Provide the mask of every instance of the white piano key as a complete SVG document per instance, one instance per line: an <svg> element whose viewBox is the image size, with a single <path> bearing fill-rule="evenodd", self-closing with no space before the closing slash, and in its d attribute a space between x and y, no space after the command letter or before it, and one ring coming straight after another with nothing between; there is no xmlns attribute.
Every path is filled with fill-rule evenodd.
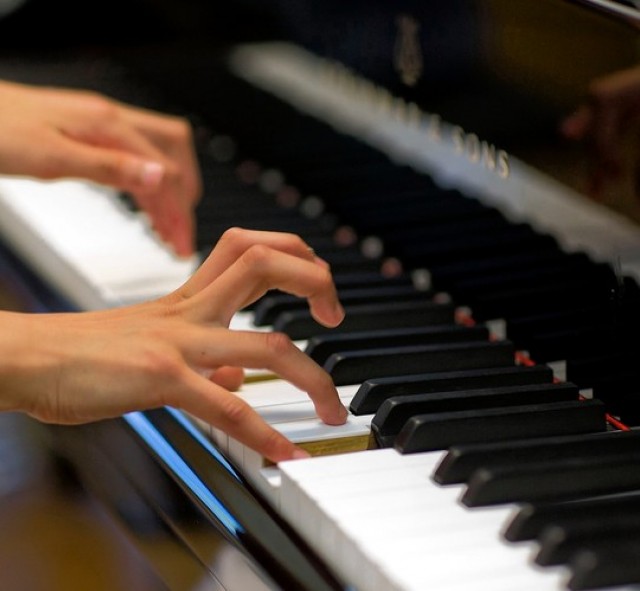
<svg viewBox="0 0 640 591"><path fill-rule="evenodd" d="M13 247L42 276L81 309L97 309L141 301L165 295L185 282L199 264L197 258L182 259L176 256L151 231L143 216L130 212L119 202L115 191L86 182L70 180L45 182L22 178L0 177L0 229Z"/></svg>
<svg viewBox="0 0 640 591"><path fill-rule="evenodd" d="M499 539L500 526L514 511L509 507L495 507L471 511L457 503L462 486L440 487L431 481L430 475L442 456L440 452L402 456L391 449L349 455L342 467L340 456L282 463L281 511L297 524L297 528L336 569L359 589L447 589L447 581L461 568L467 588L473 588L476 578L488 574L486 564L499 558L498 588L535 588L538 572L528 566L528 549L523 547L506 557L512 548ZM540 589L557 589L561 576L545 569ZM451 556L461 557L462 567L448 564ZM380 458L378 471L373 460L358 462L358 455L367 458ZM420 572L411 572L411 565L420 565ZM330 469L335 466L340 473L337 477ZM481 553L484 560L474 560Z"/></svg>
<svg viewBox="0 0 640 591"><path fill-rule="evenodd" d="M317 418L279 423L271 425L291 441L303 447L330 446L335 448L335 453L340 453L343 441L347 447L353 440L357 442L368 439L370 432L371 415L356 417L351 414L343 425L327 425ZM240 461L249 478L268 463L262 456L253 450L237 442L233 438L229 438L229 453Z"/></svg>
<svg viewBox="0 0 640 591"><path fill-rule="evenodd" d="M277 418L276 422L289 422L295 414L299 418L311 418L316 416L315 410L310 402L308 394L286 381L277 379L244 383L239 390L233 393L241 398L264 417L269 422ZM229 438L223 431L214 428L210 434L205 427L208 434L212 437L222 451L228 452ZM338 393L344 405L348 406L357 390L356 386L338 387ZM296 405L291 410L286 406L291 404ZM303 406L297 406L298 403L303 403Z"/></svg>
<svg viewBox="0 0 640 591"><path fill-rule="evenodd" d="M257 384L255 383L243 384L235 394L253 407L256 408L281 404L287 404L308 401L309 397L307 393L288 382L281 380L272 380ZM347 386L341 386L337 388L340 399L352 399L357 391L358 386L351 385Z"/></svg>

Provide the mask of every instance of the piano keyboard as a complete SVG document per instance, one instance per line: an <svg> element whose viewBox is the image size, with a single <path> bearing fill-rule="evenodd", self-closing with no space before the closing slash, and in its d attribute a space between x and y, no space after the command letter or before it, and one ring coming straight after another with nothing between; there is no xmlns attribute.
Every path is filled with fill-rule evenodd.
<svg viewBox="0 0 640 591"><path fill-rule="evenodd" d="M578 547L570 562L543 567L532 562L539 542L507 543L503 532L512 519L539 502L555 506L556 496L519 495L489 507L465 507L463 495L478 477L509 484L508 462L487 468L482 464L464 479L444 485L433 481L455 450L554 438L581 446L586 438L608 438L613 426L624 426L605 411L634 420L634 403L628 392L639 376L634 368L616 371L635 350L620 318L635 326L636 316L624 316L639 303L637 286L640 233L630 222L580 198L517 161L485 168L457 153L455 144L429 133L431 116L413 112L399 117L388 100L367 102L364 87L297 49L278 45L242 48L232 57L229 96L222 94L219 121L210 122L222 131L201 147L206 193L199 210L199 246L203 256L229 225L297 231L332 265L347 314L344 326L329 333L318 328L305 310L285 296L271 294L233 319L232 328L285 331L331 372L351 413L346 426L320 425L306 394L275 378L245 384L239 392L268 422L319 457L274 466L237 442L193 419L252 483L348 585L360 590L479 589L585 589L635 583L633 562L623 555L606 570L597 561L611 550L607 545ZM24 179L0 180L0 229L12 247L80 309L116 306L162 295L183 282L198 261L178 261L151 235L142 216L127 209L113 192L77 182L41 183ZM631 478L612 481L611 488L561 493L560 500L612 495L634 498L637 485ZM228 112L251 115L254 101L264 109L265 122L283 126L280 137ZM628 470L638 458L631 448L619 456ZM584 459L569 457L578 484L589 479L575 466ZM227 127L233 119L239 127L236 142ZM571 382L556 384L550 367ZM530 367L528 354L548 365ZM608 379L593 378L598 370L609 370ZM632 548L638 539L624 531ZM471 317L481 324L467 328Z"/></svg>
<svg viewBox="0 0 640 591"><path fill-rule="evenodd" d="M181 260L170 252L153 234L142 214L129 211L114 191L79 181L59 181L47 183L27 179L4 177L0 179L0 232L32 266L37 273L48 281L77 308L87 310L135 303L164 295L180 286L196 268L197 260Z"/></svg>

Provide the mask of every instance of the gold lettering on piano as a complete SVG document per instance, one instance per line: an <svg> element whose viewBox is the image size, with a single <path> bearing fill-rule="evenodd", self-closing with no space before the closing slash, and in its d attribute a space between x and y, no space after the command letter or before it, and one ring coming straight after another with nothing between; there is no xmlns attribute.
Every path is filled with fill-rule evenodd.
<svg viewBox="0 0 640 591"><path fill-rule="evenodd" d="M406 14L401 14L396 18L397 32L397 36L394 51L394 65L400 76L401 81L406 85L412 87L416 85L422 75L423 69L423 59L419 36L420 25L414 17Z"/></svg>
<svg viewBox="0 0 640 591"><path fill-rule="evenodd" d="M440 116L435 114L431 114L428 118L428 131L429 137L433 140L438 142L442 141L442 120Z"/></svg>
<svg viewBox="0 0 640 591"><path fill-rule="evenodd" d="M322 71L327 83L333 86L339 91L356 98L360 103L369 105L382 117L387 117L414 130L426 133L430 141L441 143L450 140L456 153L466 158L469 162L481 166L505 180L510 174L509 156L507 152L484 140L474 133L466 132L461 126L451 126L444 123L440 115L423 111L415 102L407 102L402 98L394 95L386 88L356 74L343 64L335 62L326 62Z"/></svg>
<svg viewBox="0 0 640 591"><path fill-rule="evenodd" d="M470 162L480 164L490 171L495 172L500 178L508 178L510 171L509 158L507 153L489 142L482 140L474 133L467 133L462 127L456 126L452 129L452 140L456 152L467 157Z"/></svg>

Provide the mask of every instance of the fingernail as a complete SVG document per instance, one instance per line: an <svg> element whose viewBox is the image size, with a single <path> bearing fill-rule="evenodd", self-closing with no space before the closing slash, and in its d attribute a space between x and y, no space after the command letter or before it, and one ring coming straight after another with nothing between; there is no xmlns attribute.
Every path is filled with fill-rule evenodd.
<svg viewBox="0 0 640 591"><path fill-rule="evenodd" d="M336 319L340 321L340 322L344 319L345 313L345 311L342 305L338 302L337 301L334 307L334 312Z"/></svg>
<svg viewBox="0 0 640 591"><path fill-rule="evenodd" d="M295 448L292 455L292 459L296 460L297 459L307 459L311 457L309 453L304 450L300 448Z"/></svg>
<svg viewBox="0 0 640 591"><path fill-rule="evenodd" d="M346 421L349 415L349 413L347 409L344 405L341 405L342 412L341 413L344 421Z"/></svg>
<svg viewBox="0 0 640 591"><path fill-rule="evenodd" d="M143 186L150 189L156 188L161 182L164 175L165 169L162 164L155 162L143 162L140 173L140 181Z"/></svg>

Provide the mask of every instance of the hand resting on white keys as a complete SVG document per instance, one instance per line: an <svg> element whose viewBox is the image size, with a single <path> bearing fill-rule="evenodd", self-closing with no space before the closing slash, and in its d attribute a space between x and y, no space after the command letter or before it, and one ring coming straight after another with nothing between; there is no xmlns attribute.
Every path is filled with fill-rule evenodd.
<svg viewBox="0 0 640 591"><path fill-rule="evenodd" d="M274 288L308 299L311 312L318 322L328 327L339 325L344 316L328 266L298 237L293 234L251 231L235 228L227 231L204 263L184 285L167 296L141 304L102 311L59 314L0 313L0 410L19 410L45 422L75 424L118 416L124 413L167 405L179 408L214 426L274 462L308 455L266 423L247 403L228 391L240 385L242 376L237 367L267 368L309 394L320 419L329 424L343 424L348 416L329 375L284 335L267 332L229 330L228 325L234 313Z"/></svg>
<svg viewBox="0 0 640 591"><path fill-rule="evenodd" d="M194 209L202 191L200 173L195 154L191 127L187 120L127 105L96 93L68 89L39 87L0 81L0 170L3 174L33 177L41 179L81 178L129 192L141 209L147 213L155 230L180 256L193 254L195 238Z"/></svg>

